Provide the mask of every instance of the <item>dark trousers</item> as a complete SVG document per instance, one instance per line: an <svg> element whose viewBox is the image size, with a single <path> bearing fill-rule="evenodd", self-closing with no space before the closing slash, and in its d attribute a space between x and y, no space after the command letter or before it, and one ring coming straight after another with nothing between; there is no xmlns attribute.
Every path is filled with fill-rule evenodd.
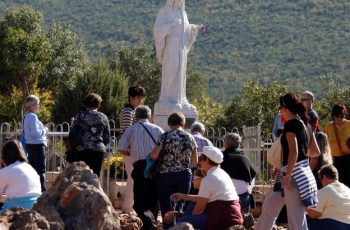
<svg viewBox="0 0 350 230"><path fill-rule="evenodd" d="M346 224L335 220L326 218L327 219L314 219L307 217L307 222L309 230L349 230L350 228L350 224Z"/></svg>
<svg viewBox="0 0 350 230"><path fill-rule="evenodd" d="M156 180L156 184L159 197L159 201L162 214L162 217L164 217L165 213L172 210L172 206L171 202L170 197L173 193L181 193L188 194L190 189L191 184L192 174L190 169L184 171L178 172L172 172L160 174L159 175ZM183 208L184 202L178 202L177 207ZM171 225L164 223L164 229L168 229Z"/></svg>
<svg viewBox="0 0 350 230"><path fill-rule="evenodd" d="M148 210L152 212L156 220L158 213L158 209L157 205L158 203L158 199L156 187L155 180L144 177L144 172L146 164L146 160L139 160L133 164L134 168L131 174L132 179L133 177L134 183L133 191L134 193L134 203L133 208L141 220L142 220L143 224L142 230L146 230L153 229L152 221L144 215L144 212Z"/></svg>
<svg viewBox="0 0 350 230"><path fill-rule="evenodd" d="M43 144L26 144L26 148L28 153L28 160L31 166L35 169L38 174L40 178L41 186L41 190L42 192L46 191L46 179L45 175L46 171L46 164L45 145Z"/></svg>
<svg viewBox="0 0 350 230"><path fill-rule="evenodd" d="M82 161L86 163L94 173L95 174L99 177L100 175L102 164L104 157L104 152L101 152L89 150L85 150L81 151L78 151L74 152L74 157L73 161L75 162L78 161Z"/></svg>
<svg viewBox="0 0 350 230"><path fill-rule="evenodd" d="M337 168L339 176L339 180L342 184L343 183L350 188L350 154L345 155L340 157L333 157L333 165Z"/></svg>

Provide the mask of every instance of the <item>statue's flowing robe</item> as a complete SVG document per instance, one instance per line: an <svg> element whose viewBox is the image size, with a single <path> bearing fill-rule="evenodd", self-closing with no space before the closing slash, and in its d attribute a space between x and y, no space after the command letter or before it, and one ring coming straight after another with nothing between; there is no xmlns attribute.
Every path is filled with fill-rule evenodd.
<svg viewBox="0 0 350 230"><path fill-rule="evenodd" d="M184 104L188 103L186 96L186 77L187 55L196 38L198 30L196 25L192 24L189 24L187 15L184 9L175 9L169 4L167 4L159 10L154 27L155 42L158 61L162 64L161 92L159 101ZM181 24L174 26L173 24L176 19L181 19Z"/></svg>

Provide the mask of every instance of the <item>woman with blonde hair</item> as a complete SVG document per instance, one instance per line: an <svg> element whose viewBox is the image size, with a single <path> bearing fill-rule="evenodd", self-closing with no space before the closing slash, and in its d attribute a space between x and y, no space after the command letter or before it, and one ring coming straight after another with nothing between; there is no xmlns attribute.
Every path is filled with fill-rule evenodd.
<svg viewBox="0 0 350 230"><path fill-rule="evenodd" d="M333 164L333 162L331 154L331 150L329 145L328 138L327 134L326 134L322 132L317 132L315 135L316 141L319 147L320 151L320 156L316 157L311 157L310 160L310 166L316 180L318 190L322 188L322 184L318 176L318 172L323 165L329 165Z"/></svg>

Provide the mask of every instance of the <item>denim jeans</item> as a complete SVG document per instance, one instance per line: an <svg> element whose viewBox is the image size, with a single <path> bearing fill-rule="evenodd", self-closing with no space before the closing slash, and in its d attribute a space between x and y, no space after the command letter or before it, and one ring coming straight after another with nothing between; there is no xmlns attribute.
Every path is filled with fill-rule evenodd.
<svg viewBox="0 0 350 230"><path fill-rule="evenodd" d="M237 195L239 196L240 206L241 204L241 210L242 214L244 214L249 213L251 204L250 195L248 192L245 193Z"/></svg>
<svg viewBox="0 0 350 230"><path fill-rule="evenodd" d="M191 202L186 209L183 215L183 216L180 217L177 222L187 222L193 225L194 229L205 230L207 230L207 213L205 212L199 215L192 215L192 212L194 208L195 204L194 202Z"/></svg>
<svg viewBox="0 0 350 230"><path fill-rule="evenodd" d="M35 169L38 174L40 178L41 186L41 190L42 192L46 191L46 179L45 175L46 171L46 159L45 148L46 148L44 144L26 144L26 148L28 152L28 160L31 166Z"/></svg>

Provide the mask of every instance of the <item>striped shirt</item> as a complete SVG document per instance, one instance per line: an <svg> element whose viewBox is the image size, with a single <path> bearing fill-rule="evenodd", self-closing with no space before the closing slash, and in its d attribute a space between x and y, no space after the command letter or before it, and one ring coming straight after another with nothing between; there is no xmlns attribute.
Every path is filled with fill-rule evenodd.
<svg viewBox="0 0 350 230"><path fill-rule="evenodd" d="M300 197L303 202L305 207L311 207L316 205L317 201L317 185L315 179L309 166L309 162L308 159L307 159L297 162L296 162L296 163L293 170L291 175L292 177L295 181L299 190Z"/></svg>
<svg viewBox="0 0 350 230"><path fill-rule="evenodd" d="M132 125L133 125L135 113L135 111L132 107L131 105L127 104L124 108L120 114L119 118L120 128L121 128L123 132L129 127Z"/></svg>
<svg viewBox="0 0 350 230"><path fill-rule="evenodd" d="M145 129L140 123L142 123L148 130L153 137L156 142L160 136L163 132L163 129L156 125L152 124L146 119L141 119L135 124L126 129L124 133L119 141L119 150L128 151L130 152L131 159L133 163L139 160L145 159L148 154L154 149L156 145Z"/></svg>

